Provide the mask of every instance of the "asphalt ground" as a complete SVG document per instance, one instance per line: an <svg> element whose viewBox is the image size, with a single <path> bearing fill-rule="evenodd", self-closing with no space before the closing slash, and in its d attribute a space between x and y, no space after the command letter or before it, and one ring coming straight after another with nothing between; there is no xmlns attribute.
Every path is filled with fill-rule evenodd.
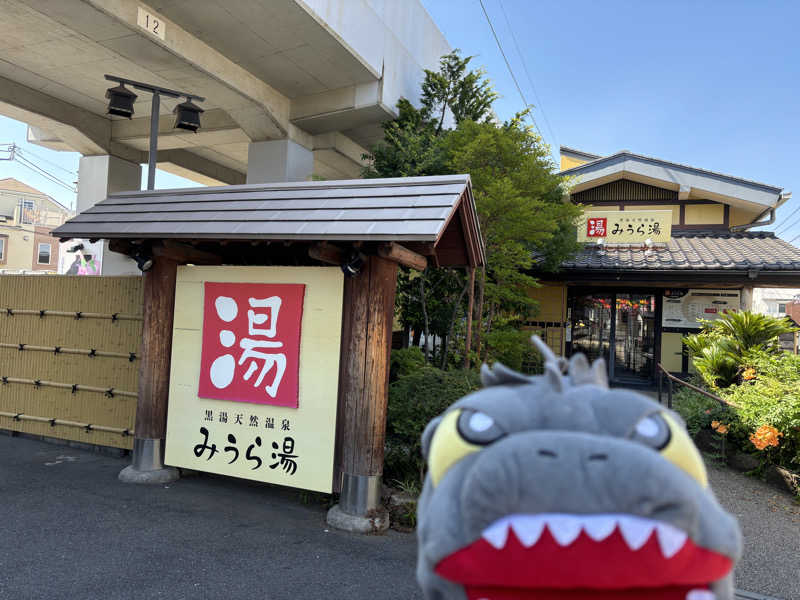
<svg viewBox="0 0 800 600"><path fill-rule="evenodd" d="M325 522L326 506L296 491L235 479L204 475L185 478L169 485L147 486L118 483L117 475L130 459L113 458L67 447L0 435L0 598L5 599L209 599L309 600L366 598L407 600L421 597L414 579L416 537L392 531L380 536L362 536L329 529Z"/></svg>
<svg viewBox="0 0 800 600"><path fill-rule="evenodd" d="M29 439L0 435L0 599L129 599L154 598L302 600L307 599L421 599L414 577L416 536L392 531L380 536L363 536L332 530L325 524L326 505L315 495L242 480L206 475L187 477L166 486L138 486L117 482L117 474L130 461ZM745 556L737 572L737 588L788 600L800 600L800 509L791 496L736 472L710 467L711 481L722 504L739 517L746 540Z"/></svg>

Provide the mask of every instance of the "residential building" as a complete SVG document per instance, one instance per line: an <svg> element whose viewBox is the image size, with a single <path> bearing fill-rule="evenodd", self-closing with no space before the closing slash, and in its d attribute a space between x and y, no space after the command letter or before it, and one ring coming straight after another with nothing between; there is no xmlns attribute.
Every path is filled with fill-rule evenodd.
<svg viewBox="0 0 800 600"><path fill-rule="evenodd" d="M59 240L50 235L51 230L65 222L73 213L67 208L45 194L24 183L12 178L0 179L0 272L56 272L59 264Z"/></svg>
<svg viewBox="0 0 800 600"><path fill-rule="evenodd" d="M753 311L764 314L777 317L782 317L787 316L789 305L795 300L800 298L800 288L755 288L753 292Z"/></svg>

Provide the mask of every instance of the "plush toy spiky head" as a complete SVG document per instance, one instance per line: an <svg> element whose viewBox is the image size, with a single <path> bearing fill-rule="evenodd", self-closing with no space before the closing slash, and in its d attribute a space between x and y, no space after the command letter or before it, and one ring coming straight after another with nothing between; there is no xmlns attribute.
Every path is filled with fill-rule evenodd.
<svg viewBox="0 0 800 600"><path fill-rule="evenodd" d="M736 520L721 508L709 488L705 466L678 416L645 396L628 390L609 389L602 360L590 366L583 355L575 355L568 364L537 339L533 340L545 356L545 375L527 377L498 364L482 370L483 389L461 399L429 424L423 435L423 449L429 468L418 508L418 580L428 600L611 600L732 600L732 569L741 552L741 537Z"/></svg>

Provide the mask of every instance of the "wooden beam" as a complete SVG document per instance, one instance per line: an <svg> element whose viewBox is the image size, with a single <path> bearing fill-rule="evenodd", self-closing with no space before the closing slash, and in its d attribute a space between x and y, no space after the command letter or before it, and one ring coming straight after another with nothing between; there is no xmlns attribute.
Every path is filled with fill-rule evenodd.
<svg viewBox="0 0 800 600"><path fill-rule="evenodd" d="M344 291L337 430L336 477L334 483L336 490L341 484L343 474L367 477L380 477L383 466L391 340L398 264L373 255L369 256L358 277L345 277Z"/></svg>
<svg viewBox="0 0 800 600"><path fill-rule="evenodd" d="M154 256L172 260L180 264L184 264L189 263L194 264L217 265L222 264L222 259L219 255L209 252L197 249L187 244L183 244L170 240L164 240L161 245L154 246L152 250Z"/></svg>
<svg viewBox="0 0 800 600"><path fill-rule="evenodd" d="M137 249L132 245L130 241L124 240L115 239L113 240L109 240L109 248L111 251L131 256L135 253Z"/></svg>
<svg viewBox="0 0 800 600"><path fill-rule="evenodd" d="M142 340L139 374L138 396L135 431L137 438L152 439L165 439L167 403L169 388L171 352L177 262L163 257L158 257L154 261L152 268L144 273L143 280L144 302Z"/></svg>
<svg viewBox="0 0 800 600"><path fill-rule="evenodd" d="M386 244L382 244L378 246L378 254L383 258L409 267L418 270L423 271L427 266L427 259L423 256L404 247L394 242Z"/></svg>
<svg viewBox="0 0 800 600"><path fill-rule="evenodd" d="M308 252L309 256L313 259L325 263L339 266L345 262L346 258L344 251L336 246L328 244L325 242L320 242L309 247Z"/></svg>
<svg viewBox="0 0 800 600"><path fill-rule="evenodd" d="M473 320L474 304L474 295L475 283L476 267L472 266L469 270L470 274L469 289L469 295L467 315L467 322L465 342L464 363L464 368L469 370L470 364L470 360L469 356L471 348Z"/></svg>

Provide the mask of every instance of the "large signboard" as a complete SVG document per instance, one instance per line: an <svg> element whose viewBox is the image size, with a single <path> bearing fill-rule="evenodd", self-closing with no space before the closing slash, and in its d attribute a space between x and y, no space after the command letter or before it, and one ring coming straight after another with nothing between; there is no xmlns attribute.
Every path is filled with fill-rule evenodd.
<svg viewBox="0 0 800 600"><path fill-rule="evenodd" d="M687 328L700 329L702 325L697 319L714 320L729 312L737 312L740 308L740 290L688 289L671 289L665 291L663 299L662 326L670 328Z"/></svg>
<svg viewBox="0 0 800 600"><path fill-rule="evenodd" d="M165 462L169 465L325 492L332 490L344 274L336 267L224 267L179 267L177 277Z"/></svg>
<svg viewBox="0 0 800 600"><path fill-rule="evenodd" d="M670 241L673 214L671 210L641 210L609 211L587 210L579 219L577 225L578 242L597 242L602 239L606 244L625 243L644 243L648 240L654 243L661 243Z"/></svg>

